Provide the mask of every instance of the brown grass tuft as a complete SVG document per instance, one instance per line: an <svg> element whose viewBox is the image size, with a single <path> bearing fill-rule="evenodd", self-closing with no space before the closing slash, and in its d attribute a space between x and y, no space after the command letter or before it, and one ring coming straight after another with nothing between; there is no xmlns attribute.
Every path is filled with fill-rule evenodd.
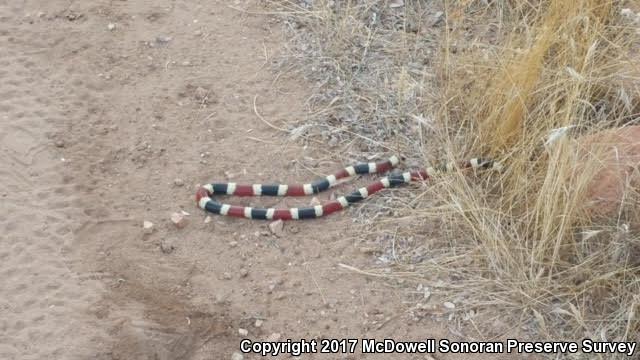
<svg viewBox="0 0 640 360"><path fill-rule="evenodd" d="M395 265L406 265L400 275L424 279L430 276L447 276L456 281L447 288L465 301L461 311L492 309L542 338L555 339L640 340L640 222L639 189L632 179L639 171L624 173L626 184L621 202L606 216L595 217L590 197L594 179L612 163L612 145L593 142L585 148L586 136L639 123L638 24L620 15L621 2L603 0L495 1L485 5L475 1L446 2L441 6L442 17L419 1L406 0L403 9L390 9L386 1L351 1L277 2L275 6L289 13L284 18L292 37L291 53L281 64L300 70L317 85L317 93L310 101L313 116L304 125L308 136L340 136L335 152L349 158L394 151L407 155L409 161L450 160L482 155L497 158L506 166L502 173L482 174L455 173L437 180L425 193L406 201L396 200L394 221L383 222L379 232L393 235ZM435 229L437 234L410 251L425 251L419 256L399 256L401 239L423 238ZM569 129L553 143L545 144L555 129Z"/></svg>
<svg viewBox="0 0 640 360"><path fill-rule="evenodd" d="M640 323L637 313L640 285L640 238L637 232L638 206L638 189L629 182L622 202L606 218L592 219L590 191L594 185L593 179L615 160L610 154L611 145L592 144L586 149L580 145L585 134L600 134L605 129L636 124L638 115L628 103L638 103L638 91L623 80L635 71L632 29L619 18L619 9L613 1L558 1L544 2L534 20L512 19L512 26L524 29L507 38L502 51L482 65L488 72L468 90L463 105L454 101L466 83L450 86L448 94L451 107L442 110L447 113L457 113L459 131L467 134L459 140L446 143L453 155L461 154L457 149L472 141L476 150L502 159L508 168L502 175L496 175L481 188L471 186L463 175L442 185L443 201L457 215L448 218L448 225L461 231L468 239L460 238L477 267L484 270L478 295L497 305L526 312L535 320L530 327L551 337L624 339L637 340ZM565 127L573 129L551 145L544 146L552 130ZM478 135L464 130L471 127L468 118L477 121ZM462 58L457 66L479 66L476 61L466 63Z"/></svg>

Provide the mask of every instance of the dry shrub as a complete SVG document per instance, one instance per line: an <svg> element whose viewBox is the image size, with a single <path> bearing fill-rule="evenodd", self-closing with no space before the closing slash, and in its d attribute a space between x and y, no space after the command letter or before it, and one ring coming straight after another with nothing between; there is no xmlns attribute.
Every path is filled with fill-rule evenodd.
<svg viewBox="0 0 640 360"><path fill-rule="evenodd" d="M468 286L476 286L473 294L484 304L490 303L531 315L530 328L550 338L580 339L637 340L640 329L640 235L636 226L640 212L637 183L629 183L621 204L604 219L591 218L589 193L594 179L611 161L607 147L594 145L586 149L578 145L584 134L599 134L605 129L630 125L637 121L638 92L626 78L637 78L637 63L633 62L634 30L619 17L620 8L612 1L581 0L577 1L552 0L541 4L533 19L511 19L513 28L522 28L507 39L503 49L487 61L478 61L478 52L472 52L469 59L461 58L445 73L452 84L447 87L441 118L448 118L447 126L453 127L458 135L443 143L452 158L463 155L459 150L471 148L471 153L489 154L503 161L507 168L502 174L494 175L481 186L469 184L469 178L457 173L455 179L442 183L444 207L456 213L448 218L448 225L465 233L453 242L474 259L473 267L482 271ZM568 127L572 130L548 146L543 143L555 129ZM461 70L467 74L464 81L458 80Z"/></svg>
<svg viewBox="0 0 640 360"><path fill-rule="evenodd" d="M335 152L359 155L394 149L413 159L458 159L480 154L498 159L506 166L503 172L474 176L460 171L438 180L425 196L417 196L378 230L400 238L420 238L437 227L439 234L422 247L429 250L420 260L396 259L400 263L412 262L401 275L422 278L446 274L456 281L448 288L465 301L462 310L493 310L536 334L536 338L579 340L585 337L601 340L640 340L640 234L635 226L640 218L639 191L630 181L617 212L598 219L590 217L588 195L594 179L607 165L610 148L592 145L586 150L579 145L583 136L638 123L638 98L637 25L620 15L621 3L603 0L496 1L486 2L468 0L441 4L444 15L439 26L434 21L434 10L422 1L406 1L403 10L390 9L387 1L280 1L275 5L288 14L284 17L294 43L286 62L316 83L317 91L310 103L316 110L306 126L309 135L327 136L312 129L329 129L347 143ZM544 143L557 128L571 129L551 144ZM437 204L422 199L438 197ZM354 150L353 144L367 145Z"/></svg>

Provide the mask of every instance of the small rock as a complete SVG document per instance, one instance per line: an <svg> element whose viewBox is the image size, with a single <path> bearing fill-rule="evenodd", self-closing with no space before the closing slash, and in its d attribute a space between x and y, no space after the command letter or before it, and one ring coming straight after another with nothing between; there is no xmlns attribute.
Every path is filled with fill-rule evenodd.
<svg viewBox="0 0 640 360"><path fill-rule="evenodd" d="M261 319L256 319L255 324L254 322L255 327L259 328L263 325L264 321Z"/></svg>
<svg viewBox="0 0 640 360"><path fill-rule="evenodd" d="M432 26L436 26L440 24L444 19L444 12L440 11L439 11L434 14L433 19Z"/></svg>
<svg viewBox="0 0 640 360"><path fill-rule="evenodd" d="M159 35L161 36L157 36L156 39L155 39L158 44L165 44L169 43L172 39L172 37L163 35Z"/></svg>
<svg viewBox="0 0 640 360"><path fill-rule="evenodd" d="M210 223L212 219L211 216L206 216L204 220L205 225L206 224Z"/></svg>
<svg viewBox="0 0 640 360"><path fill-rule="evenodd" d="M247 277L249 273L247 269L242 268L241 270L240 268L239 274L241 278L243 278Z"/></svg>
<svg viewBox="0 0 640 360"><path fill-rule="evenodd" d="M180 187L184 186L184 182L181 178L178 178L174 179L174 185L178 187Z"/></svg>
<svg viewBox="0 0 640 360"><path fill-rule="evenodd" d="M223 274L223 278L226 280L231 280L233 278L231 274L227 272L224 272Z"/></svg>
<svg viewBox="0 0 640 360"><path fill-rule="evenodd" d="M269 224L269 228L272 234L273 234L278 237L282 236L284 226L284 222L280 219Z"/></svg>
<svg viewBox="0 0 640 360"><path fill-rule="evenodd" d="M75 21L80 19L85 15L81 14L78 14L70 11L70 12L67 13L65 17L66 17L68 21Z"/></svg>
<svg viewBox="0 0 640 360"><path fill-rule="evenodd" d="M402 0L391 0L389 3L389 7L392 8L399 8L404 6L404 1Z"/></svg>
<svg viewBox="0 0 640 360"><path fill-rule="evenodd" d="M374 254L378 252L378 249L371 247L361 247L360 250L361 253L366 254Z"/></svg>
<svg viewBox="0 0 640 360"><path fill-rule="evenodd" d="M265 340L271 342L276 342L281 338L281 334L279 333L273 333Z"/></svg>
<svg viewBox="0 0 640 360"><path fill-rule="evenodd" d="M214 304L219 305L225 304L227 301L226 297L224 295L220 294L216 294L214 298Z"/></svg>
<svg viewBox="0 0 640 360"><path fill-rule="evenodd" d="M65 142L62 140L59 140L55 141L55 146L59 148L64 148L65 146Z"/></svg>
<svg viewBox="0 0 640 360"><path fill-rule="evenodd" d="M311 207L312 206L321 205L321 202L317 197L313 197L310 202Z"/></svg>
<svg viewBox="0 0 640 360"><path fill-rule="evenodd" d="M171 220L177 228L184 228L187 224L187 220L184 214L183 214L175 212L171 215Z"/></svg>
<svg viewBox="0 0 640 360"><path fill-rule="evenodd" d="M442 305L444 305L444 307L451 310L451 309L455 309L455 307L456 307L454 303L450 302L446 302Z"/></svg>
<svg viewBox="0 0 640 360"><path fill-rule="evenodd" d="M625 192L627 188L637 188L640 184L640 177L636 169L640 161L640 125L634 125L616 129L606 130L582 137L577 139L580 155L584 159L575 166L582 172L588 163L603 164L598 167L586 189L586 201L582 204L592 218L615 218L626 201ZM639 223L634 222L634 228L640 226Z"/></svg>
<svg viewBox="0 0 640 360"><path fill-rule="evenodd" d="M238 242L236 241L231 241L230 243L229 241L229 246L233 248L237 246L238 244Z"/></svg>
<svg viewBox="0 0 640 360"><path fill-rule="evenodd" d="M243 360L244 358L243 354L242 354L238 352L234 352L231 357L231 360Z"/></svg>
<svg viewBox="0 0 640 360"><path fill-rule="evenodd" d="M115 30L116 26L117 25L113 23L109 23L107 26L107 28L110 32L111 31Z"/></svg>
<svg viewBox="0 0 640 360"><path fill-rule="evenodd" d="M151 234L154 230L154 225L152 222L148 221L144 221L143 224L143 230L146 235Z"/></svg>
<svg viewBox="0 0 640 360"><path fill-rule="evenodd" d="M246 329L241 328L239 329L238 330L239 335L243 336L247 336L248 334L248 330Z"/></svg>
<svg viewBox="0 0 640 360"><path fill-rule="evenodd" d="M161 242L160 247L161 251L166 254L170 254L171 253L175 250L175 246L174 246L172 241L166 239Z"/></svg>

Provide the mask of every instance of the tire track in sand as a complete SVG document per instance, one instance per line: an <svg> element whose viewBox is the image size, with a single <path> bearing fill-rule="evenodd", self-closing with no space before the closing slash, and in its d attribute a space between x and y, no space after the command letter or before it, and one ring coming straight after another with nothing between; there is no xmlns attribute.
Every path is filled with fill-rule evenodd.
<svg viewBox="0 0 640 360"><path fill-rule="evenodd" d="M82 214L76 188L61 175L66 165L50 136L63 116L49 99L49 82L47 70L28 55L34 49L23 44L29 42L36 46L39 42L39 34L30 30L27 23L20 17L24 14L19 6L0 3L0 107L0 221L0 313L0 358L9 360L18 359L82 359L94 354L95 343L105 336L87 312L100 299L103 286L96 280L82 277L70 270L66 247L72 242L73 219Z"/></svg>

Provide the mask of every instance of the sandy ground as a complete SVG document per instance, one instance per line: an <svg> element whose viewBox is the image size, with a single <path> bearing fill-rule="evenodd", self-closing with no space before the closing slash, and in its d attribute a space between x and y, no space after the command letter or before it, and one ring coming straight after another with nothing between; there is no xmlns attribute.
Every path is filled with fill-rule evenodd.
<svg viewBox="0 0 640 360"><path fill-rule="evenodd" d="M279 24L265 15L253 15L231 8L226 1L141 0L41 1L0 0L0 264L0 359L229 359L240 343L239 328L247 329L251 339L279 338L394 338L400 340L453 337L446 323L409 316L405 289L343 270L336 264L345 263L361 268L375 267L375 256L361 252L361 244L348 212L312 222L287 224L281 237L271 235L265 222L214 217L205 224L205 214L195 207L193 196L197 184L217 180L299 182L334 171L343 166L324 153L292 143L258 119L253 110L254 96L261 114L280 125L303 115L307 91L303 79L271 73L268 64L283 42ZM188 226L179 230L169 221L170 213L182 210L190 213ZM290 200L244 199L236 202L285 206L296 203ZM356 359L354 355L310 355L307 359ZM233 8L262 9L253 2L234 1ZM371 358L429 359L425 355L406 356L377 355ZM154 222L154 233L145 234L141 226L144 220ZM436 359L477 357L435 355Z"/></svg>

